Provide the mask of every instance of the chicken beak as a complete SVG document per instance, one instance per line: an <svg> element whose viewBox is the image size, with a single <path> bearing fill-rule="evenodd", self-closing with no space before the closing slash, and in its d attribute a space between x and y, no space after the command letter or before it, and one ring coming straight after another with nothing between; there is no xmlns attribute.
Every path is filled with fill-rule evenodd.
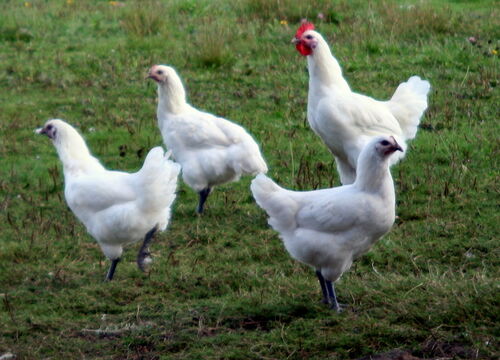
<svg viewBox="0 0 500 360"><path fill-rule="evenodd" d="M148 74L145 79L151 79L158 83L159 83L162 81L153 73L154 72L150 70Z"/></svg>
<svg viewBox="0 0 500 360"><path fill-rule="evenodd" d="M52 140L54 140L56 132L56 130L53 126L51 129L48 129L45 125L43 128L39 128L35 129L35 132L36 134L45 135Z"/></svg>
<svg viewBox="0 0 500 360"><path fill-rule="evenodd" d="M159 81L154 75L150 74L145 78L147 79L151 79L158 83L159 83Z"/></svg>
<svg viewBox="0 0 500 360"><path fill-rule="evenodd" d="M291 42L292 44L297 45L300 41L301 40L295 37L291 40Z"/></svg>
<svg viewBox="0 0 500 360"><path fill-rule="evenodd" d="M393 151L399 151L403 152L403 150L401 146L397 143L396 139L392 136L391 137L393 141L394 142L392 147L393 149Z"/></svg>

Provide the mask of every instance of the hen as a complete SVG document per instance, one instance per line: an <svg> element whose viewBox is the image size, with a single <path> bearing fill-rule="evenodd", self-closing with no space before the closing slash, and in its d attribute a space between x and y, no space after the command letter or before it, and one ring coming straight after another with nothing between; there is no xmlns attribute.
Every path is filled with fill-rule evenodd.
<svg viewBox="0 0 500 360"><path fill-rule="evenodd" d="M163 65L154 65L149 72L149 77L158 83L158 104L157 113L158 123L165 143L168 149L172 151L173 157L182 167L182 175L185 182L199 194L199 201L197 212L202 213L206 199L214 186L237 180L243 175L253 175L267 172L267 166L254 139L240 126L227 120L199 110L187 103L184 87L176 71L171 67Z"/></svg>
<svg viewBox="0 0 500 360"><path fill-rule="evenodd" d="M377 240L389 231L395 219L395 194L393 181L389 169L390 160L395 151L403 151L393 136L384 136L372 138L362 151L358 160L356 181L352 184L334 188L314 191L295 192L281 188L265 175L260 174L252 181L251 190L259 206L265 210L269 216L269 224L280 234L286 248L292 257L315 268L322 290L324 303L330 303L333 309L340 311L333 284L343 273L349 269L353 261L369 250Z"/></svg>
<svg viewBox="0 0 500 360"><path fill-rule="evenodd" d="M64 192L67 204L79 220L85 225L87 230L98 242L104 254L112 262L105 280L112 280L117 265L120 260L124 245L144 239L137 258L139 269L144 270L145 259L149 257L148 247L156 232L165 230L171 215L171 206L175 198L177 178L180 171L180 165L170 161L161 147L153 148L148 154L141 169L135 173L129 173L106 170L90 152L82 136L69 124L59 119L53 119L46 122L43 128L37 129L37 133L46 135L52 140L63 166L65 188Z"/></svg>
<svg viewBox="0 0 500 360"><path fill-rule="evenodd" d="M357 159L362 149L373 136L382 135L394 135L403 149L402 153L392 157L391 164L395 163L403 157L406 150L406 141L415 138L420 119L427 107L427 95L430 89L429 81L422 80L417 76L410 77L408 81L400 84L389 101L379 101L367 96L353 92L344 78L338 62L332 54L328 45L321 35L314 30L314 25L310 23L303 23L292 40L300 54L307 57L309 76L309 89L307 111L308 122L313 130L323 141L335 157L342 184L350 184L355 180Z"/></svg>

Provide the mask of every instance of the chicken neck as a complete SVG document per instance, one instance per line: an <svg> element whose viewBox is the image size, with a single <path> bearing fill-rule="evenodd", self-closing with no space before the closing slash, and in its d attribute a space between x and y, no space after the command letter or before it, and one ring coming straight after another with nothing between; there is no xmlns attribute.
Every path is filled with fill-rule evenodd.
<svg viewBox="0 0 500 360"><path fill-rule="evenodd" d="M169 80L159 85L159 109L160 109L169 113L177 114L183 111L187 104L186 101L186 94L180 78L174 76L170 76Z"/></svg>
<svg viewBox="0 0 500 360"><path fill-rule="evenodd" d="M389 168L389 158L387 157L381 158L378 154L374 153L372 154L364 154L368 156L360 156L358 160L356 179L354 185L360 190L372 193L378 193L384 198L389 199L393 202L395 201L394 186L392 177Z"/></svg>
<svg viewBox="0 0 500 360"><path fill-rule="evenodd" d="M105 169L96 158L92 156L88 148L83 139L76 131L72 132L71 129L65 129L66 135L59 138L54 142L60 159L63 165L63 169L65 176L69 174L84 173L90 173L94 171L101 171Z"/></svg>
<svg viewBox="0 0 500 360"><path fill-rule="evenodd" d="M310 86L316 85L315 82L319 82L320 85L331 87L333 86L345 91L350 91L350 87L343 77L341 68L337 60L332 54L328 45L324 39L319 38L318 43L312 54L307 57L310 80Z"/></svg>

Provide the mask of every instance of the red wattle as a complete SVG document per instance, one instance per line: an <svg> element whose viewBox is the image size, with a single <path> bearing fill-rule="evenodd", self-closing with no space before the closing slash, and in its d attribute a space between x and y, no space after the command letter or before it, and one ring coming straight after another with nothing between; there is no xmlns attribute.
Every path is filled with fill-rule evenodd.
<svg viewBox="0 0 500 360"><path fill-rule="evenodd" d="M302 56L307 56L312 54L312 49L304 44L305 43L300 42L296 44L296 48Z"/></svg>

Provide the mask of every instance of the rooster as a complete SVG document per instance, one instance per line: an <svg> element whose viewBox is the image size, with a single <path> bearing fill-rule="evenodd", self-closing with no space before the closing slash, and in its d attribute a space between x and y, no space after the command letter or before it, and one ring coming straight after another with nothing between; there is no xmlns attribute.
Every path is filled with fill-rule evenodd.
<svg viewBox="0 0 500 360"><path fill-rule="evenodd" d="M168 149L172 151L174 159L182 165L182 175L185 182L199 194L199 202L197 208L199 215L203 212L205 201L214 186L238 180L243 175L254 175L267 172L267 166L254 139L244 128L230 121L199 110L187 103L185 90L180 78L172 67L163 65L154 65L149 71L148 77L158 83L158 102L157 113L158 123L164 142Z"/></svg>
<svg viewBox="0 0 500 360"><path fill-rule="evenodd" d="M362 149L373 136L393 134L404 151L391 159L391 165L403 158L407 147L406 141L414 138L421 118L427 107L427 95L430 89L429 82L421 79L417 76L410 77L408 81L400 84L389 101L379 101L367 96L353 92L342 74L341 66L331 52L327 43L319 33L314 30L314 24L306 22L301 25L292 41L295 45L300 54L307 57L309 76L309 89L307 111L308 122L313 130L323 141L335 158L341 182L343 185L353 183L356 177L356 166L358 157Z"/></svg>
<svg viewBox="0 0 500 360"><path fill-rule="evenodd" d="M269 224L280 234L286 248L292 257L314 268L322 290L324 303L330 303L333 309L341 311L333 284L346 271L351 267L353 261L365 253L385 234L391 229L395 219L395 193L393 181L389 169L389 164L395 152L404 150L392 136L378 136L371 139L360 154L357 165L357 176L353 184L323 190L297 192L283 189L263 174L259 174L252 182L251 189L257 204L269 214Z"/></svg>
<svg viewBox="0 0 500 360"><path fill-rule="evenodd" d="M148 247L156 232L165 230L171 215L171 206L175 198L175 192L180 166L170 160L161 147L153 148L148 154L141 169L135 173L128 173L117 171L109 171L102 166L98 159L92 156L83 138L71 125L60 119L53 119L46 122L44 127L36 130L37 134L44 134L52 140L63 166L65 187L64 193L67 204L79 220L84 224L88 231L98 242L105 256L112 261L105 280L112 280L123 250L123 246L144 239L137 257L138 267L144 271L146 262L150 262Z"/></svg>

